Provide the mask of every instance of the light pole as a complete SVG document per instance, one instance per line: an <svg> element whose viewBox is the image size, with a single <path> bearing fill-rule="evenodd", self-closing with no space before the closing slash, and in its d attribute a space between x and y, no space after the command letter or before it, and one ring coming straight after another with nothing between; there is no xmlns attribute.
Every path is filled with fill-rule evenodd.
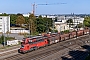
<svg viewBox="0 0 90 60"><path fill-rule="evenodd" d="M83 36L84 34L84 22L82 23L83 29Z"/></svg>
<svg viewBox="0 0 90 60"><path fill-rule="evenodd" d="M74 27L74 32L75 30L75 15L73 13L74 21L74 25L73 23Z"/></svg>
<svg viewBox="0 0 90 60"><path fill-rule="evenodd" d="M61 33L61 24L60 26L60 35Z"/></svg>
<svg viewBox="0 0 90 60"><path fill-rule="evenodd" d="M52 18L53 22L53 34L54 32L54 24L55 18Z"/></svg>
<svg viewBox="0 0 90 60"><path fill-rule="evenodd" d="M29 36L30 34L30 22L29 24Z"/></svg>
<svg viewBox="0 0 90 60"><path fill-rule="evenodd" d="M47 22L46 26L47 30L47 34L49 32L48 21Z"/></svg>
<svg viewBox="0 0 90 60"><path fill-rule="evenodd" d="M9 30L10 26L9 28L10 20L9 22L10 16L10 14L7 18L7 37L9 37Z"/></svg>
<svg viewBox="0 0 90 60"><path fill-rule="evenodd" d="M77 21L77 28L76 35L76 39L78 36L78 19Z"/></svg>
<svg viewBox="0 0 90 60"><path fill-rule="evenodd" d="M61 35L60 37L61 33L61 24L60 26L60 30L59 37L59 41L61 41Z"/></svg>
<svg viewBox="0 0 90 60"><path fill-rule="evenodd" d="M5 45L5 21L4 23L4 47Z"/></svg>
<svg viewBox="0 0 90 60"><path fill-rule="evenodd" d="M70 24L70 18L69 21L69 32L70 30L70 26L71 22Z"/></svg>
<svg viewBox="0 0 90 60"><path fill-rule="evenodd" d="M77 21L77 32L78 30L78 19Z"/></svg>

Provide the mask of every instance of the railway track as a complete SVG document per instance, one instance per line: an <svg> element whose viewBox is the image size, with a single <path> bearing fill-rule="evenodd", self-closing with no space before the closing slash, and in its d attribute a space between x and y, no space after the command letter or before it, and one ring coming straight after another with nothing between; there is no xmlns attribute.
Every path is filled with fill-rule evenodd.
<svg viewBox="0 0 90 60"><path fill-rule="evenodd" d="M25 54L19 54L12 56L8 57L2 60L27 60L25 59L34 60L42 60L43 58L47 58L49 55L49 57L54 54L60 51L64 51L64 48L65 50L65 51L69 51L74 49L69 47L71 47L76 45L80 47L82 45L78 45L82 42L78 42L78 43L76 42L81 40L80 39L82 38L84 40L85 38L85 41L87 37L89 40L89 37L87 36L85 37L81 37L81 38L77 38L77 40L73 39L61 42L58 43L53 45L42 48L32 52ZM67 48L68 46L69 48ZM75 47L74 46L74 48L75 48ZM65 52L64 52L64 53L65 53Z"/></svg>
<svg viewBox="0 0 90 60"><path fill-rule="evenodd" d="M80 44L75 45L68 48L68 49L62 50L46 58L46 59L45 58L41 60L47 60L48 59L48 60L84 60L87 55L88 55L88 53L86 49L84 49L81 47L82 44L80 45ZM86 42L83 42L83 44L86 44ZM87 41L90 41L90 40L87 39ZM71 51L68 51L69 48ZM79 40L80 41L80 40ZM80 42L79 42L80 43Z"/></svg>
<svg viewBox="0 0 90 60"><path fill-rule="evenodd" d="M16 46L8 48L7 48L0 50L0 59L1 59L14 55L18 54L17 50L19 49L20 45Z"/></svg>
<svg viewBox="0 0 90 60"><path fill-rule="evenodd" d="M3 49L0 49L0 52L2 52L10 50L17 48L21 47L20 46L20 45L16 46L15 46Z"/></svg>

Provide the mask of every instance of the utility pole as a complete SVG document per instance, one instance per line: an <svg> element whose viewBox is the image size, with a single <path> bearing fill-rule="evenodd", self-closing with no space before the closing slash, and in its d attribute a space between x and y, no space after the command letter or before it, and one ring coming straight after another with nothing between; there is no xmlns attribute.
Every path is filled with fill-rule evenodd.
<svg viewBox="0 0 90 60"><path fill-rule="evenodd" d="M30 22L29 24L29 36L30 34Z"/></svg>
<svg viewBox="0 0 90 60"><path fill-rule="evenodd" d="M49 31L48 22L47 20L46 30L47 28L47 34Z"/></svg>
<svg viewBox="0 0 90 60"><path fill-rule="evenodd" d="M32 20L30 25L31 27L31 36L33 33L32 24Z"/></svg>

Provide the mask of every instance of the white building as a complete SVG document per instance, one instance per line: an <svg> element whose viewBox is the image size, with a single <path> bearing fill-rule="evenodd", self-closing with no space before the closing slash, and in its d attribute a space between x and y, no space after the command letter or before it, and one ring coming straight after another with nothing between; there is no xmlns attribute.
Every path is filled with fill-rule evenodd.
<svg viewBox="0 0 90 60"><path fill-rule="evenodd" d="M67 23L55 22L55 27L57 31L58 29L58 32L62 31L69 30L69 25L65 24Z"/></svg>
<svg viewBox="0 0 90 60"><path fill-rule="evenodd" d="M42 17L45 18L45 17L50 18L54 18L58 16L48 15L41 15ZM39 15L37 15L35 16L41 16Z"/></svg>
<svg viewBox="0 0 90 60"><path fill-rule="evenodd" d="M29 17L30 13L26 13L28 14L23 14L24 17Z"/></svg>
<svg viewBox="0 0 90 60"><path fill-rule="evenodd" d="M55 26L58 31L58 32L66 30L68 30L73 29L70 27L74 27L78 24L82 23L83 25L84 18L78 17L74 16L76 17L70 16L65 16L67 17L63 16L59 16L58 18L57 16L57 22L55 22ZM73 26L69 27L69 24L68 26L66 22L68 19L72 19L73 21L74 26L73 24Z"/></svg>
<svg viewBox="0 0 90 60"><path fill-rule="evenodd" d="M0 16L0 32L3 33L10 32L10 16Z"/></svg>
<svg viewBox="0 0 90 60"><path fill-rule="evenodd" d="M76 17L70 16L65 16L67 17L63 16L59 16L58 18L57 16L57 21L61 22L62 23L67 23L65 22L69 19L72 19L73 20L73 24L78 25L76 24L82 23L83 25L84 18L78 17L74 16Z"/></svg>

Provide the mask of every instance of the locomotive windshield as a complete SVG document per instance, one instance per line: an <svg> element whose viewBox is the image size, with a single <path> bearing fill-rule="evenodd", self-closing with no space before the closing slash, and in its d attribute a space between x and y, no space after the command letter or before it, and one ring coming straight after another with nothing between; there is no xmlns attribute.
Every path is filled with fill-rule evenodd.
<svg viewBox="0 0 90 60"><path fill-rule="evenodd" d="M32 44L34 42L31 40L29 40L29 44Z"/></svg>
<svg viewBox="0 0 90 60"><path fill-rule="evenodd" d="M24 48L23 44L22 46L21 44L21 48Z"/></svg>

